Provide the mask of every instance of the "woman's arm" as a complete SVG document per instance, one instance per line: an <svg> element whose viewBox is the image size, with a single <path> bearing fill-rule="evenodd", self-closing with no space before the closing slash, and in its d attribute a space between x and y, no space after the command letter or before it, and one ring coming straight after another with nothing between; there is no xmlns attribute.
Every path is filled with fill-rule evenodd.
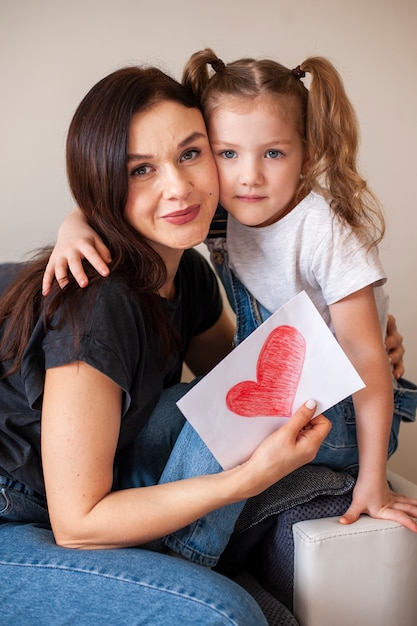
<svg viewBox="0 0 417 626"><path fill-rule="evenodd" d="M385 339L385 346L391 366L393 375L396 380L403 376L405 371L403 361L405 350L403 344L403 337L397 330L395 317L388 314L387 329L387 333Z"/></svg>
<svg viewBox="0 0 417 626"><path fill-rule="evenodd" d="M49 511L56 542L61 546L84 549L112 548L138 545L174 532L219 507L254 496L292 471L313 459L330 428L329 422L322 415L311 420L315 408L301 407L286 425L265 440L246 463L225 472L153 486L112 492L113 465L120 425L122 393L119 387L105 375L82 361L47 370L42 415L42 458Z"/></svg>
<svg viewBox="0 0 417 626"><path fill-rule="evenodd" d="M366 513L373 517L398 520L398 513L395 509L393 496L388 487L386 477L386 469L388 446L393 414L393 390L389 360L384 345L372 286L367 286L329 307L337 339L367 386L353 395L355 409L357 437L359 453L359 471L358 478L353 494L352 504L341 520L342 524L356 521L361 513ZM401 523L411 529L416 531L416 523L406 514L402 518ZM409 502L399 508L407 514Z"/></svg>

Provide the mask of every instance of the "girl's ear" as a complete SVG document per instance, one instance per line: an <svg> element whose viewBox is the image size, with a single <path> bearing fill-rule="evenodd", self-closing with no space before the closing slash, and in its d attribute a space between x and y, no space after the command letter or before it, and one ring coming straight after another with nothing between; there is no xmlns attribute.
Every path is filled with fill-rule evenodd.
<svg viewBox="0 0 417 626"><path fill-rule="evenodd" d="M310 168L311 164L309 153L305 150L303 162L302 161L301 175L304 177L308 172Z"/></svg>

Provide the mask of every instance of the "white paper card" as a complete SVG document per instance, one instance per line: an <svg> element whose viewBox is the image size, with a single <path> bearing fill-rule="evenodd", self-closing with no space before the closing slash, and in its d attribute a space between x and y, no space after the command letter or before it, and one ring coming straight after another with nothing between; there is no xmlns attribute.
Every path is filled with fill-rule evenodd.
<svg viewBox="0 0 417 626"><path fill-rule="evenodd" d="M176 403L187 419L195 429L224 469L229 469L246 460L264 438L284 424L298 407L311 398L317 402L317 414L321 413L348 396L365 386L363 382L304 290L282 307L269 318Z"/></svg>

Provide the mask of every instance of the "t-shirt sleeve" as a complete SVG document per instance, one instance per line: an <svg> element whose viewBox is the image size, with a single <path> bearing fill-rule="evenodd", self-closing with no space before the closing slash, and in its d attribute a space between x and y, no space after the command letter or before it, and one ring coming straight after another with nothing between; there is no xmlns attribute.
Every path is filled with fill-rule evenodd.
<svg viewBox="0 0 417 626"><path fill-rule="evenodd" d="M110 278L102 281L100 285L88 287L91 291L86 299L85 305L77 307L78 313L72 318L65 311L64 306L60 311L60 316L53 324L53 328L47 334L43 342L43 348L45 359L45 369L56 367L79 360L87 363L110 378L128 394L139 362L140 356L144 349L143 342L147 339L143 330L143 320L137 297L130 293L125 286Z"/></svg>
<svg viewBox="0 0 417 626"><path fill-rule="evenodd" d="M377 249L374 245L371 249L353 233L347 233L346 229L334 220L333 227L322 240L314 255L311 268L315 278L321 289L327 305L332 304L353 293L369 285L380 286L386 282L386 274L380 261Z"/></svg>

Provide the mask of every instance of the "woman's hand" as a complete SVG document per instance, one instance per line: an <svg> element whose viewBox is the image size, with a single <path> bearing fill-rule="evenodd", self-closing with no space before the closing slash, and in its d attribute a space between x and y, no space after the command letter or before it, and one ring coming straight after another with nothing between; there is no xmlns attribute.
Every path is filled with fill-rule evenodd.
<svg viewBox="0 0 417 626"><path fill-rule="evenodd" d="M101 239L87 223L83 214L79 209L75 209L66 218L59 228L57 241L46 267L42 284L42 295L48 295L55 275L60 288L64 288L68 283L68 268L81 288L86 287L89 283L81 261L85 259L103 276L107 276L110 272L107 264L111 263L111 256L110 252Z"/></svg>
<svg viewBox="0 0 417 626"><path fill-rule="evenodd" d="M243 497L253 497L295 470L313 460L317 454L321 444L328 434L331 428L331 422L321 414L312 419L316 406L315 402L309 400L295 412L286 424L266 438L257 448L248 461L236 469L243 470L248 470L248 493Z"/></svg>
<svg viewBox="0 0 417 626"><path fill-rule="evenodd" d="M403 338L397 329L395 319L392 315L388 315L387 330L385 341L385 346L391 365L393 374L396 379L398 379L404 375L405 368L404 370L403 358L405 350L403 343Z"/></svg>
<svg viewBox="0 0 417 626"><path fill-rule="evenodd" d="M359 479L353 491L353 497L352 502L349 508L339 521L343 524L350 524L355 522L363 512L373 518L389 520L396 522L404 526L413 532L417 534L417 500L394 492L389 487L385 479L381 485L374 485L367 481L362 484Z"/></svg>

